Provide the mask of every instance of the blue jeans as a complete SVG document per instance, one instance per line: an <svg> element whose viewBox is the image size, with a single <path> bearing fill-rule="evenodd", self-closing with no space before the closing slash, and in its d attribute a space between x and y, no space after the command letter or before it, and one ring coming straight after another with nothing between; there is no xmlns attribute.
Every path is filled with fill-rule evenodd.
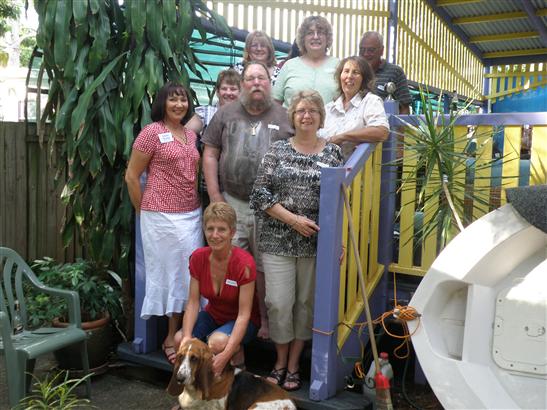
<svg viewBox="0 0 547 410"><path fill-rule="evenodd" d="M199 312L192 334L194 337L206 342L209 335L216 331L224 333L229 336L230 336L233 330L235 323L233 320L219 326L208 312L203 310ZM243 339L241 344L246 344L255 338L258 330L257 327L250 319Z"/></svg>

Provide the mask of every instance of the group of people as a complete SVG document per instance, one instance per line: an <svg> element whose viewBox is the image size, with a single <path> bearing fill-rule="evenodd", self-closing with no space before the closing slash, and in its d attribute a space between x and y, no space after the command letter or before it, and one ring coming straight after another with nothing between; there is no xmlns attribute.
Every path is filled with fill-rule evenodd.
<svg viewBox="0 0 547 410"><path fill-rule="evenodd" d="M396 82L402 113L411 98L401 69L382 60L383 47L381 34L366 32L360 44L360 55L339 60L327 55L333 40L332 27L323 16L306 17L299 27L296 40L299 55L277 66L271 39L261 31L248 34L242 63L219 74L215 87L218 104L193 108L191 94L182 84L168 83L158 92L152 106L152 123L144 128L135 140L125 177L131 201L140 218L146 276L146 288L141 317L168 316L168 331L162 346L168 360L174 363L177 345L194 336L207 342L214 353L213 370L220 374L228 363L244 368L243 345L257 336L274 341L277 357L268 380L290 390L300 389L299 360L305 344L312 336L315 273L321 168L341 166L358 143L385 141L390 130L383 106L382 88L375 78ZM140 176L147 171L146 185L141 189ZM203 235L208 245L203 247Z"/></svg>

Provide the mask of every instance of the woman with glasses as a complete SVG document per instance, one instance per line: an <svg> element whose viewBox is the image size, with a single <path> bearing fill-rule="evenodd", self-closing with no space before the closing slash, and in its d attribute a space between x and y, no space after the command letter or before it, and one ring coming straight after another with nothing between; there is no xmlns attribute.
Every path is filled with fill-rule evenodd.
<svg viewBox="0 0 547 410"><path fill-rule="evenodd" d="M326 55L332 45L333 33L331 25L323 16L310 16L305 19L300 26L297 33L296 41L301 53L299 57L286 61L278 75L277 80L272 92L273 98L287 107L296 93L301 90L310 89L318 91L325 103L332 101L336 94L336 84L334 80L334 73L338 62L336 58Z"/></svg>
<svg viewBox="0 0 547 410"><path fill-rule="evenodd" d="M264 157L257 176L250 199L251 208L264 219L259 239L259 249L263 254L266 288L266 303L270 328L270 338L275 342L277 357L275 365L267 379L290 391L300 389L299 359L306 341L312 338L313 304L315 277L315 262L317 241L321 167L335 167L342 164L342 155L339 147L317 136L317 131L323 126L325 115L324 105L321 96L315 91L299 91L295 95L288 110L289 121L295 132L294 137L273 143Z"/></svg>
<svg viewBox="0 0 547 410"><path fill-rule="evenodd" d="M268 69L272 86L275 84L277 76L280 70L277 66L274 47L271 39L265 32L257 30L248 34L245 41L245 47L243 53L243 60L240 62L235 64L234 69L241 75L246 64L252 61L262 62Z"/></svg>
<svg viewBox="0 0 547 410"><path fill-rule="evenodd" d="M378 96L372 93L375 81L374 74L371 67L365 59L361 57L354 56L343 59L338 66L335 75L338 87L339 97L325 106L326 114L325 126L320 132L320 136L326 138L331 142L342 147L342 151L346 160L350 157L356 145L365 142L380 142L387 139L389 131L389 126L382 99Z"/></svg>

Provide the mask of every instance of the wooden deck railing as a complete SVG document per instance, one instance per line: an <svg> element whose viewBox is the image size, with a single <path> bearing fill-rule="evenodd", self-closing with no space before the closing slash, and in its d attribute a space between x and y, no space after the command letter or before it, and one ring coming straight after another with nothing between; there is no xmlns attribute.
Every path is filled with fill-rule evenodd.
<svg viewBox="0 0 547 410"><path fill-rule="evenodd" d="M459 118L455 132L457 136L471 135L468 127L472 126L476 127L476 145L478 149L475 157L469 157L465 180L466 190L477 192L485 203L474 203L460 191L454 202L457 210L469 220L473 221L505 203L505 188L523 185L547 184L547 117L545 113L509 113L499 114L467 115ZM435 210L434 206L422 214L415 212L416 189L412 189L412 181L407 188L401 192L401 204L399 224L400 235L396 251L398 257L388 266L391 272L422 276L425 274L440 251L434 230L422 243L415 244L415 223L426 223L428 218ZM497 141L503 143L503 150L499 152L500 158L491 166L483 166L496 157L496 150L499 146L491 136L496 134ZM414 160L409 152L404 152L403 172L414 165ZM401 120L411 123L417 121L415 116L402 116ZM523 125L531 126L531 132L526 132L527 137L523 138Z"/></svg>
<svg viewBox="0 0 547 410"><path fill-rule="evenodd" d="M394 179L389 177L391 169L381 167L382 162L390 162L395 152L392 148L393 139L383 144L361 144L343 167L322 169L319 222L320 230L318 239L312 365L310 396L313 400L323 400L334 395L342 387L343 379L339 377L338 367L344 367L348 374L353 364L343 362L339 353L348 356L360 356L360 344L352 325L360 319L364 306L360 288L355 258L360 257L365 277L367 294L374 314L384 310L385 304L385 293L377 290L386 288L383 278L390 260L391 242L393 227L394 196L388 194L394 191ZM349 237L348 217L352 218L359 249L359 255L354 254ZM348 190L350 200L351 216L345 213L342 189ZM396 103L386 103L388 112L395 112ZM345 255L342 261L339 260L343 250ZM370 298L375 289L377 297Z"/></svg>
<svg viewBox="0 0 547 410"><path fill-rule="evenodd" d="M366 290L374 317L384 312L387 307L387 272L421 275L425 273L439 252L434 232L421 244L418 264L414 248L414 225L416 221L426 221L434 208L425 209L423 217L417 219L415 205L415 188L402 191L401 203L404 204L399 220L400 238L396 248L393 241L393 229L395 220L396 174L393 167L380 166L393 160L396 153L395 144L396 136L392 132L389 140L382 147L369 144L360 145L345 165L339 168L326 168L322 170L319 224L321 228L318 239L312 365L310 399L323 400L332 396L343 387L343 375L350 374L354 363L347 363L344 357L359 357L361 345L368 343L368 333L358 335L354 323L362 320L363 300L360 293L354 254L348 236L347 218L351 217L357 234L361 261L365 275ZM470 189L485 188L483 198L489 205L467 203L463 197L458 200L472 219L476 219L505 202L504 188L522 185L547 183L547 118L545 113L514 113L510 114L469 115L458 118L456 131L457 135L468 135L468 127L473 126L481 128L502 127L499 131L503 134L503 150L501 158L491 167L480 167L495 157L493 140L480 136L476 145L481 147L468 163L469 170L464 178ZM529 148L529 160L520 160L522 125L532 126L532 142ZM401 132L405 122L417 122L417 116L399 116L391 115L390 127ZM347 186L351 207L351 216L345 215L342 188ZM405 160L402 172L413 163L405 162L412 156L403 152ZM386 112L394 112L395 107L386 101ZM347 251L342 264L339 258L344 247ZM393 249L398 256L394 263L392 259ZM523 178L522 173L530 173L529 177Z"/></svg>

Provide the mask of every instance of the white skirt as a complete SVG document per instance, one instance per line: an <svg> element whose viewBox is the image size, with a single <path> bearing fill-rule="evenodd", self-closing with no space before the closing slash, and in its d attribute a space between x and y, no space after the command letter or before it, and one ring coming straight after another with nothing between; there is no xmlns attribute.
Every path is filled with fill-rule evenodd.
<svg viewBox="0 0 547 410"><path fill-rule="evenodd" d="M144 253L145 273L146 282L144 299L141 312L141 318L146 320L151 316L170 316L174 313L182 313L188 300L190 278L189 269L189 258L192 252L203 245L201 207L196 210L184 213L167 213L148 211L141 211L140 217L142 241Z"/></svg>

